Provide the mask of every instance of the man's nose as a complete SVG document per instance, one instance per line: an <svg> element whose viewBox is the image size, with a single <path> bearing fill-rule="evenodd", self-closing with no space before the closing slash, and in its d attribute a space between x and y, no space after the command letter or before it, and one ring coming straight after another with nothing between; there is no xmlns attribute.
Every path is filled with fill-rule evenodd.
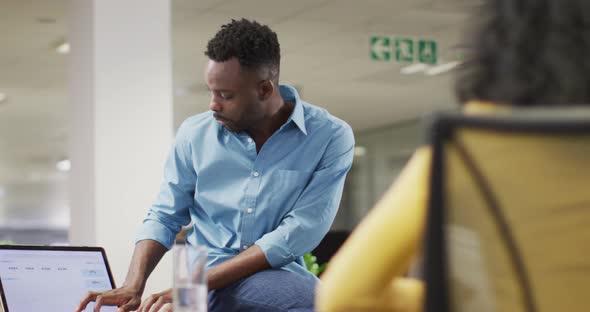
<svg viewBox="0 0 590 312"><path fill-rule="evenodd" d="M220 112L222 109L222 107L218 100L214 97L216 96L211 96L210 102L209 105L209 109L212 111L216 112Z"/></svg>

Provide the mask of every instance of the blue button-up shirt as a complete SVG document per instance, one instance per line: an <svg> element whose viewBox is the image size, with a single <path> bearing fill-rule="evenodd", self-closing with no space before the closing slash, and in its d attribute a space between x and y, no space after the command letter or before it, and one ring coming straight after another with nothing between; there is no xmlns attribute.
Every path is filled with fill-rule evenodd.
<svg viewBox="0 0 590 312"><path fill-rule="evenodd" d="M322 109L301 100L296 90L289 86L280 86L280 94L286 102L294 102L295 106L290 118L266 141L258 153L254 142L246 132L231 132L220 125L212 116L212 111L189 117L180 127L165 166L164 177L160 192L138 234L137 241L148 239L155 240L170 249L177 235L183 225L193 224L187 235L187 243L208 247L208 267L213 266L229 259L254 244L261 248L272 267L278 267L310 277L313 276L305 269L301 256L315 248L330 228L340 203L345 177L352 164L354 143L353 133L349 125Z"/></svg>

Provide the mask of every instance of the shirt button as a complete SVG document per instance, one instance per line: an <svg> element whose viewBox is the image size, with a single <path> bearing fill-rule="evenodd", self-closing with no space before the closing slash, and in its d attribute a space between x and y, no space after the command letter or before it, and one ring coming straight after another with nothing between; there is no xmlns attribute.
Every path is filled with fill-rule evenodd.
<svg viewBox="0 0 590 312"><path fill-rule="evenodd" d="M247 211L248 214L251 214L253 212L253 208L248 208Z"/></svg>
<svg viewBox="0 0 590 312"><path fill-rule="evenodd" d="M243 245L242 247L245 251L248 247L247 245Z"/></svg>
<svg viewBox="0 0 590 312"><path fill-rule="evenodd" d="M255 171L254 173L253 171L253 175L256 177L258 177L260 175L259 172Z"/></svg>
<svg viewBox="0 0 590 312"><path fill-rule="evenodd" d="M249 138L246 140L250 143L252 143L253 142L252 138Z"/></svg>

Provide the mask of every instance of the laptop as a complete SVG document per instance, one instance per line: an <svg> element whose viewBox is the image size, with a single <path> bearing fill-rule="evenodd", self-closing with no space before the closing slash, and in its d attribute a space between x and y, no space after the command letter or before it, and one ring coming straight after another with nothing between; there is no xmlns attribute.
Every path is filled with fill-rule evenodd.
<svg viewBox="0 0 590 312"><path fill-rule="evenodd" d="M0 245L0 288L1 306L5 312L22 312L45 311L53 312L74 311L78 304L88 291L102 291L116 288L104 249L99 247L34 246ZM116 312L117 307L102 307L101 311ZM93 312L94 303L90 303L84 311Z"/></svg>

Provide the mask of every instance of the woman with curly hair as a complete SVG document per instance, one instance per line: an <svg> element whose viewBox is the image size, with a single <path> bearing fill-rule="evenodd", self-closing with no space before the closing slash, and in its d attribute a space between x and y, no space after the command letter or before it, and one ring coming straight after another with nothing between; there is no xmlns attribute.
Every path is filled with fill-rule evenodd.
<svg viewBox="0 0 590 312"><path fill-rule="evenodd" d="M467 46L469 50L468 59L460 69L456 85L457 95L463 106L465 114L488 114L514 107L558 106L562 107L590 103L590 0L487 0L478 13L475 31ZM421 281L402 277L419 250L424 231L428 197L428 184L431 161L431 150L428 145L419 148L396 181L357 228L332 260L322 278L323 282L318 288L316 306L318 311L420 311L422 306L423 285ZM383 238L391 238L395 243L383 243ZM358 263L363 263L363 270L358 269Z"/></svg>

